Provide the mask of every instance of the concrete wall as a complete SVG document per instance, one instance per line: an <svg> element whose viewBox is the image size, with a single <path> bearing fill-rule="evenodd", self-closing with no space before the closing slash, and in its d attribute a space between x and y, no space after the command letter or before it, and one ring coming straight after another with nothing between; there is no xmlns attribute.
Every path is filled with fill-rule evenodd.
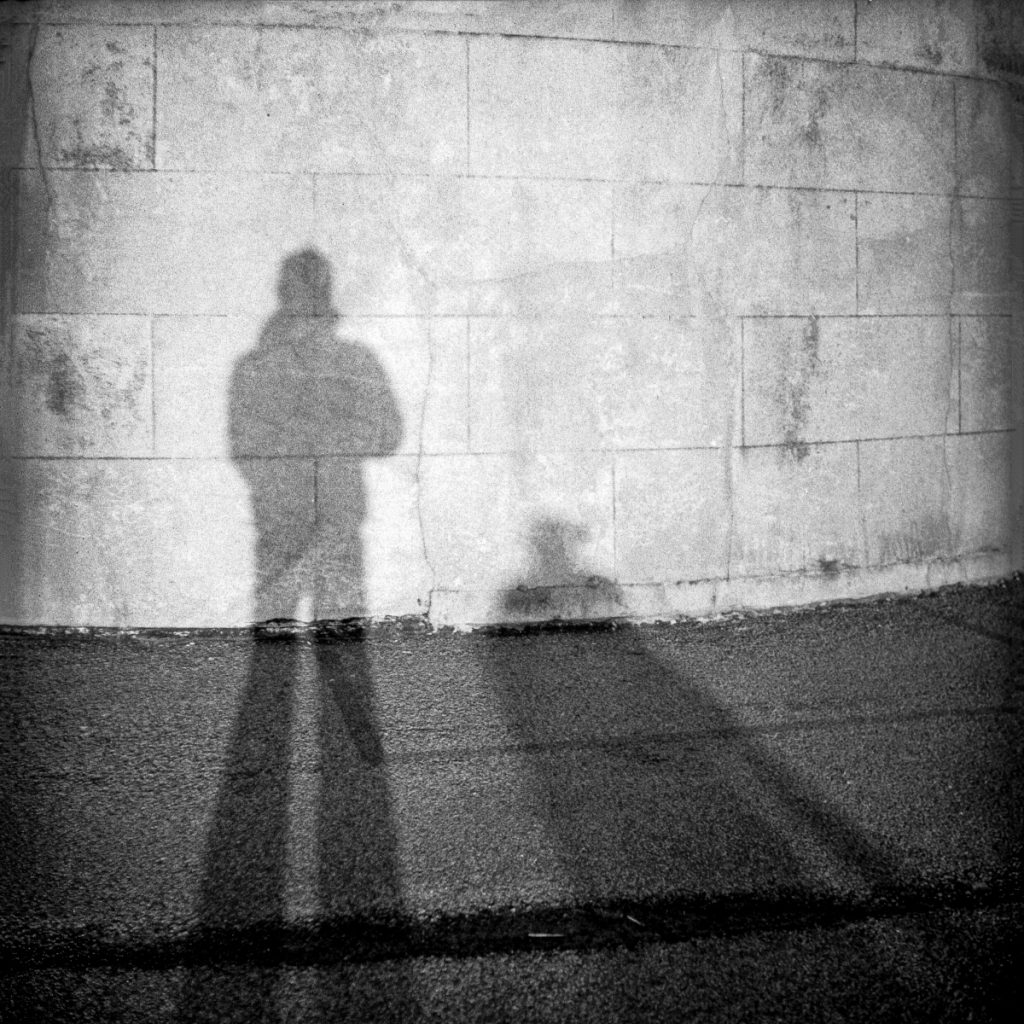
<svg viewBox="0 0 1024 1024"><path fill-rule="evenodd" d="M60 2L0 5L4 68L1 623L139 626L239 625L258 619L426 614L437 624L606 615L666 616L855 596L1000 575L1020 566L1016 364L1022 333L1014 259L1013 198L1024 177L1017 86L1024 25L1015 4L964 0L602 0L564 3Z"/></svg>

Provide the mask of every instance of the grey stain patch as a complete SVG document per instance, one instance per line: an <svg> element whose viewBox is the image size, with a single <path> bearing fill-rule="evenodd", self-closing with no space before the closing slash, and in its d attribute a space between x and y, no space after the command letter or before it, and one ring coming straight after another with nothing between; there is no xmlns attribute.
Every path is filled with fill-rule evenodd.
<svg viewBox="0 0 1024 1024"><path fill-rule="evenodd" d="M882 534L879 540L877 559L881 565L919 562L929 558L953 553L958 545L957 539L945 518L934 515L924 515L903 531Z"/></svg>
<svg viewBox="0 0 1024 1024"><path fill-rule="evenodd" d="M917 56L937 67L943 60L943 53L938 47L932 44L926 44L918 48Z"/></svg>
<svg viewBox="0 0 1024 1024"><path fill-rule="evenodd" d="M780 118L786 109L788 97L792 79L789 64L785 59L776 57L769 57L764 59L761 71L761 76L768 81L771 99L771 114L773 118Z"/></svg>
<svg viewBox="0 0 1024 1024"><path fill-rule="evenodd" d="M67 354L61 352L54 359L51 365L47 385L46 400L47 408L58 415L68 416L73 406L79 403L86 389L80 375Z"/></svg>
<svg viewBox="0 0 1024 1024"><path fill-rule="evenodd" d="M809 387L820 366L819 346L820 342L819 319L815 316L810 318L802 334L798 348L790 346L781 395L783 418L783 443L786 451L800 461L809 455L809 445L802 438L810 411Z"/></svg>

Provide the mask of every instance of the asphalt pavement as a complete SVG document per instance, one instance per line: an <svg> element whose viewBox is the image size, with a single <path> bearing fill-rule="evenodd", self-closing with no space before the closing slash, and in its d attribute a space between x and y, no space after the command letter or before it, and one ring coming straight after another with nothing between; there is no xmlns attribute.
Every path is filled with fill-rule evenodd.
<svg viewBox="0 0 1024 1024"><path fill-rule="evenodd" d="M55 1021L999 1021L1019 1018L1024 918L1021 853L1024 836L1024 579L953 589L922 596L696 622L433 633L414 623L248 633L52 631L0 633L0 992L0 1019Z"/></svg>

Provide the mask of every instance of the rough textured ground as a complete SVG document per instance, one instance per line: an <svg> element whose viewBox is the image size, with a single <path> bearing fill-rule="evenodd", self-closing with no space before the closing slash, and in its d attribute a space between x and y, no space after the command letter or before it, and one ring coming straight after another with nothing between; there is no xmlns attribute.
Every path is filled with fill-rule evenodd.
<svg viewBox="0 0 1024 1024"><path fill-rule="evenodd" d="M0 954L0 1018L59 1020L1003 1020L1019 1000L1022 888L1024 582L919 597L692 624L504 634L427 634L391 627L347 637L162 634L0 636Z"/></svg>

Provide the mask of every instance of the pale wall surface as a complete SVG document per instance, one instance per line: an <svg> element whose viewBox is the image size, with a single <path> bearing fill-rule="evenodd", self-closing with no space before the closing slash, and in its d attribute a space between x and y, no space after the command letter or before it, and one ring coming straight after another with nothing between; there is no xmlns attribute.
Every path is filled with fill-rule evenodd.
<svg viewBox="0 0 1024 1024"><path fill-rule="evenodd" d="M601 1L576 3L0 2L4 95L0 623L225 627L267 618L426 615L436 624L564 617L667 616L848 597L1000 575L1020 566L1020 268L1014 264L1013 190L1024 184L1020 100L1024 26L1012 3L963 0Z"/></svg>

